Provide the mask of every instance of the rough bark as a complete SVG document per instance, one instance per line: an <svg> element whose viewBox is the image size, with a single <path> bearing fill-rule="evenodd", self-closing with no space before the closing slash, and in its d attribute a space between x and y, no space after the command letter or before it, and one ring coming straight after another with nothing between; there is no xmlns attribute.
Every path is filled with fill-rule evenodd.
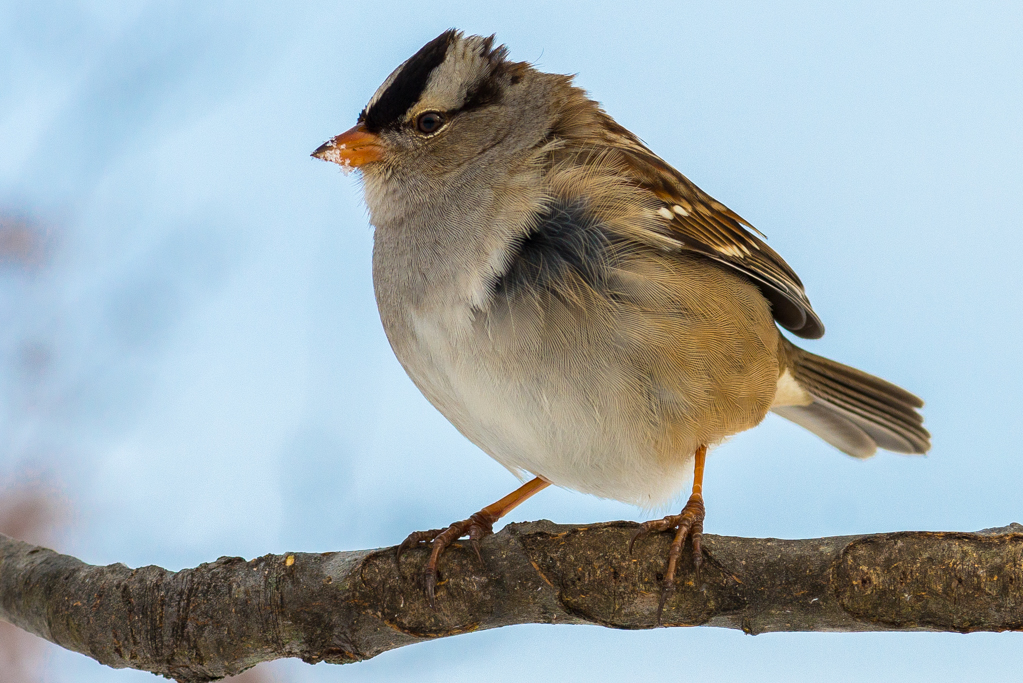
<svg viewBox="0 0 1023 683"><path fill-rule="evenodd" d="M394 549L308 554L267 555L250 561L229 557L174 573L158 567L92 566L70 557L0 535L0 617L32 633L112 667L142 669L184 682L207 681L238 673L259 662L284 657L339 663L356 662L404 645L477 630L524 623L588 623L626 629L653 628L670 534L647 537L628 555L627 544L637 525L623 522L578 527L542 522L510 525L482 543L482 564L468 545L454 546L443 555L435 609L426 602L421 579L426 550L413 549L396 562ZM696 586L690 565L683 565L681 583L664 608L661 625L731 627L753 634L775 631L998 631L1023 629L1023 525L974 532L910 532L800 540L704 536L704 560L700 584Z"/></svg>

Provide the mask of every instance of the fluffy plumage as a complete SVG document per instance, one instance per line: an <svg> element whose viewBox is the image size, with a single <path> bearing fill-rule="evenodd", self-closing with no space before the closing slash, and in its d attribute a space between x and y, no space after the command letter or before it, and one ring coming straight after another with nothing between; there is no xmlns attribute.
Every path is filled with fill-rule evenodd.
<svg viewBox="0 0 1023 683"><path fill-rule="evenodd" d="M742 218L698 188L607 115L565 76L545 73L509 58L487 38L447 31L390 74L359 117L362 128L378 138L380 153L362 167L367 204L376 230L373 265L375 289L383 324L397 357L425 396L467 437L510 470L535 474L554 484L651 508L671 500L682 489L695 450L757 425L771 408L854 456L864 457L879 447L913 454L929 447L915 397L882 380L800 350L782 337L775 323L806 339L820 337L825 331L795 273Z"/></svg>

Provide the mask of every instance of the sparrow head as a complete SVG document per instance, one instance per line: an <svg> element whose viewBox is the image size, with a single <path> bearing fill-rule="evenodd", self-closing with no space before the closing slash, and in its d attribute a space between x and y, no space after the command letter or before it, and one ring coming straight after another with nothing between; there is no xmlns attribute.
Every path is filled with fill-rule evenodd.
<svg viewBox="0 0 1023 683"><path fill-rule="evenodd" d="M570 78L540 73L524 62L509 62L505 46L494 46L494 37L466 36L452 28L431 41L389 75L360 114L356 126L319 147L312 156L339 164L345 169L360 168L366 178L399 176L413 187L420 181L463 171L474 162L486 163L488 158L500 158L501 153L535 146L543 137L551 116L551 89L568 86Z"/></svg>

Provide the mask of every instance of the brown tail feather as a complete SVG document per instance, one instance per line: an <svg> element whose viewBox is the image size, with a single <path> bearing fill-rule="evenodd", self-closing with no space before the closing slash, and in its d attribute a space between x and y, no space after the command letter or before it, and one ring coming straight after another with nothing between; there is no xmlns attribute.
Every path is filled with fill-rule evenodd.
<svg viewBox="0 0 1023 683"><path fill-rule="evenodd" d="M809 405L776 407L773 411L807 429L853 457L869 457L879 448L900 453L923 454L930 448L930 434L922 425L923 419L918 410L924 403L916 396L891 383L858 370L802 350L785 340L785 346L793 379L814 399Z"/></svg>

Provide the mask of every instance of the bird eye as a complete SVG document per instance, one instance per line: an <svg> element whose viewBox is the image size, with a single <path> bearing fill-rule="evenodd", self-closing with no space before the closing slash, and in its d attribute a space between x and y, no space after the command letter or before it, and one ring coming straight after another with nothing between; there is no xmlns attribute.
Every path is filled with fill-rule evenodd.
<svg viewBox="0 0 1023 683"><path fill-rule="evenodd" d="M444 123L444 118L439 112L425 112L417 117L416 124L418 130L425 134L430 134L436 132Z"/></svg>

